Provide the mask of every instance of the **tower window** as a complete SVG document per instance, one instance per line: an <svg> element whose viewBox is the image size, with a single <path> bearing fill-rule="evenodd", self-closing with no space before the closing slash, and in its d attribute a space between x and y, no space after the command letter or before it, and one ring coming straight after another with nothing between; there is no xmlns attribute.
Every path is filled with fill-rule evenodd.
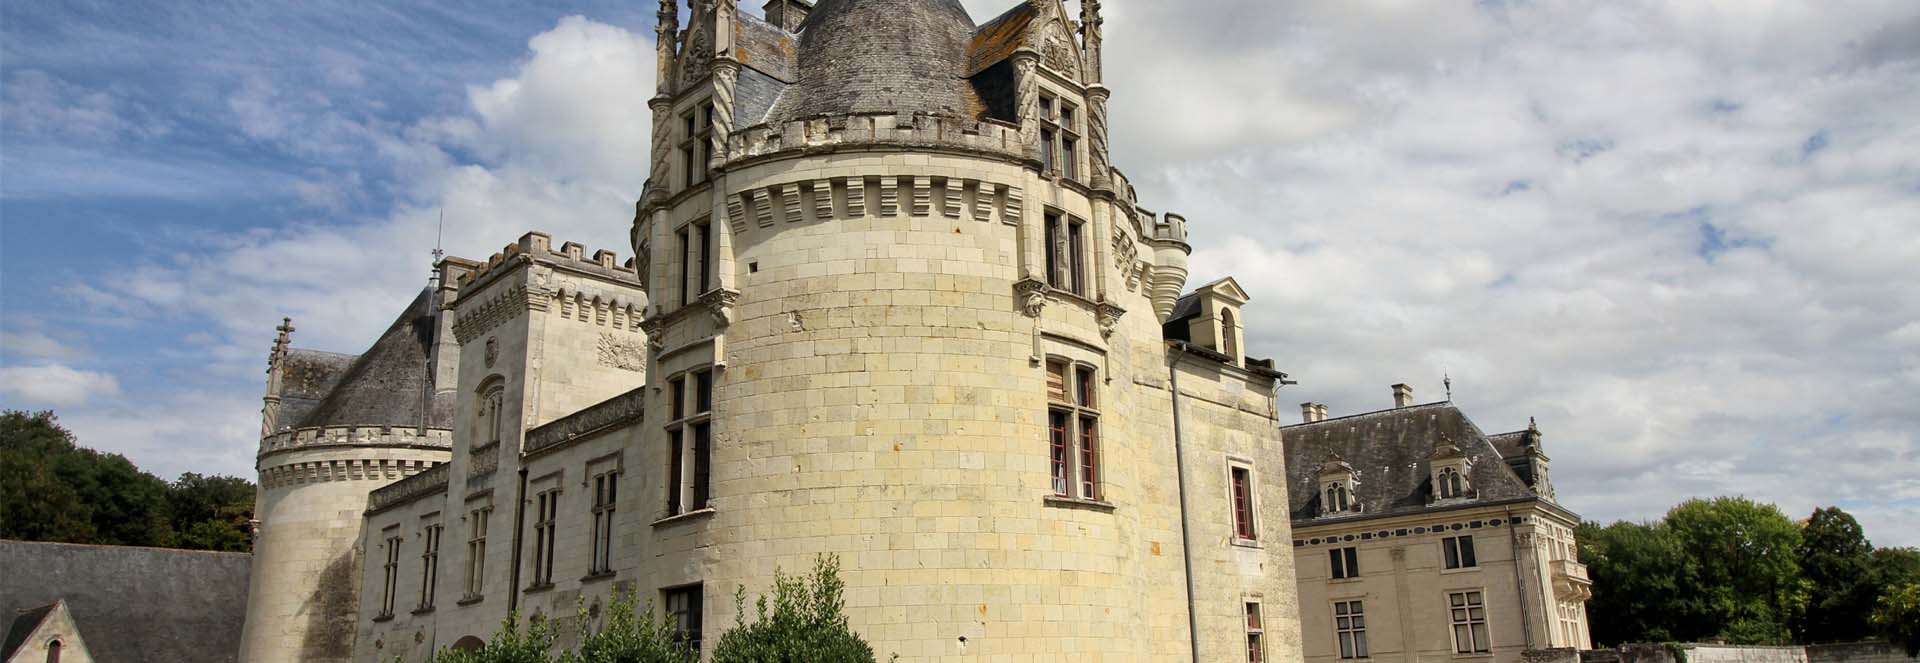
<svg viewBox="0 0 1920 663"><path fill-rule="evenodd" d="M444 527L436 524L427 526L423 531L422 574L421 589L418 610L431 610L435 603L440 543Z"/></svg>
<svg viewBox="0 0 1920 663"><path fill-rule="evenodd" d="M1264 656L1264 636L1263 619L1261 613L1261 604L1256 602L1245 602L1247 658L1248 663L1261 663L1266 660Z"/></svg>
<svg viewBox="0 0 1920 663"><path fill-rule="evenodd" d="M470 599L480 597L484 587L486 546L487 533L490 524L491 508L474 509L469 514L468 562L466 571L465 598Z"/></svg>
<svg viewBox="0 0 1920 663"><path fill-rule="evenodd" d="M1257 533L1252 468L1234 464L1230 469L1230 485L1233 512L1234 532L1235 538L1240 541L1249 542L1257 540Z"/></svg>
<svg viewBox="0 0 1920 663"><path fill-rule="evenodd" d="M560 491L556 489L539 493L536 499L536 514L532 588L543 588L551 585L554 565L557 518Z"/></svg>
<svg viewBox="0 0 1920 663"><path fill-rule="evenodd" d="M710 496L711 452L711 411L713 400L714 377L711 368L695 370L689 375L676 376L668 380L671 404L670 419L666 425L669 450L666 517L707 508Z"/></svg>
<svg viewBox="0 0 1920 663"><path fill-rule="evenodd" d="M1044 217L1044 237L1048 286L1083 296L1087 294L1085 288L1085 271L1087 243L1085 223L1078 219L1050 211Z"/></svg>
<svg viewBox="0 0 1920 663"><path fill-rule="evenodd" d="M1334 514L1348 512L1352 507L1352 498L1350 490L1344 483L1331 483L1326 486L1324 493L1323 508L1327 514Z"/></svg>
<svg viewBox="0 0 1920 663"><path fill-rule="evenodd" d="M383 590L381 608L378 615L379 619L393 617L400 555L402 541L397 528L389 532L386 541L387 554L383 570Z"/></svg>
<svg viewBox="0 0 1920 663"><path fill-rule="evenodd" d="M1040 101L1040 149L1043 174L1060 176L1070 180L1078 180L1080 176L1078 154L1080 133L1076 108L1062 100L1043 95Z"/></svg>
<svg viewBox="0 0 1920 663"><path fill-rule="evenodd" d="M611 563L615 507L619 474L616 470L594 476L594 498L592 508L592 551L589 573L606 573L611 571Z"/></svg>
<svg viewBox="0 0 1920 663"><path fill-rule="evenodd" d="M683 187L690 187L705 182L707 177L711 151L713 107L711 103L703 103L693 111L682 115L682 138L680 151L683 163Z"/></svg>
<svg viewBox="0 0 1920 663"><path fill-rule="evenodd" d="M1099 414L1095 397L1096 373L1092 367L1073 365L1063 360L1050 360L1047 365L1048 397L1048 442L1052 488L1055 495L1093 500L1102 499L1099 433Z"/></svg>
<svg viewBox="0 0 1920 663"><path fill-rule="evenodd" d="M702 640L703 602L702 589L700 585L687 586L663 590L663 601L667 619L688 649L696 653L700 651Z"/></svg>

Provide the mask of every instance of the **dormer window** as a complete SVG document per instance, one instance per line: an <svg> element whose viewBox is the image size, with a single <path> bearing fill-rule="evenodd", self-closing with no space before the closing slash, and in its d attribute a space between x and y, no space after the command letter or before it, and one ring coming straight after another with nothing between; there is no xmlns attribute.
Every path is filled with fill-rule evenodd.
<svg viewBox="0 0 1920 663"><path fill-rule="evenodd" d="M1467 472L1471 465L1469 458L1461 449L1443 438L1435 446L1433 453L1429 456L1430 478L1432 485L1432 499L1439 501L1458 500L1470 497L1472 487Z"/></svg>
<svg viewBox="0 0 1920 663"><path fill-rule="evenodd" d="M1355 469L1336 454L1331 454L1321 467L1319 474L1321 486L1321 515L1326 516L1359 512L1359 506L1354 496L1354 490L1357 485Z"/></svg>
<svg viewBox="0 0 1920 663"><path fill-rule="evenodd" d="M1042 96L1040 101L1041 137L1040 151L1044 174L1061 176L1071 180L1077 180L1079 175L1077 152L1079 137L1077 108L1063 101L1050 96Z"/></svg>
<svg viewBox="0 0 1920 663"><path fill-rule="evenodd" d="M1330 513L1339 513L1348 511L1351 507L1351 492L1346 485L1339 484L1331 484L1326 487L1325 500L1326 510Z"/></svg>

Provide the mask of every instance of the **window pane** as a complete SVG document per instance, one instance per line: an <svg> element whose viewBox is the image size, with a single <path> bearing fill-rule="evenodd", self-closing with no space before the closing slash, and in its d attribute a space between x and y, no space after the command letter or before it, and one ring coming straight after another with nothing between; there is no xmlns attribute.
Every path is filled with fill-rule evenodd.
<svg viewBox="0 0 1920 663"><path fill-rule="evenodd" d="M1450 569L1460 568L1458 552L1455 539L1451 538L1443 539L1443 549L1445 561L1445 568ZM1459 605L1456 601L1455 605Z"/></svg>
<svg viewBox="0 0 1920 663"><path fill-rule="evenodd" d="M1050 446L1052 479L1054 492L1063 496L1068 494L1069 486L1069 447L1067 427L1069 419L1065 412L1050 412Z"/></svg>
<svg viewBox="0 0 1920 663"><path fill-rule="evenodd" d="M1357 560L1357 548L1353 547L1349 547L1344 550L1345 564L1345 568L1348 577L1358 577L1360 573Z"/></svg>
<svg viewBox="0 0 1920 663"><path fill-rule="evenodd" d="M712 407L712 395L713 383L711 371L699 371L695 375L696 412L709 412Z"/></svg>
<svg viewBox="0 0 1920 663"><path fill-rule="evenodd" d="M1084 251L1084 223L1074 223L1069 228L1068 264L1070 268L1068 289L1077 294L1085 294L1083 259Z"/></svg>
<svg viewBox="0 0 1920 663"><path fill-rule="evenodd" d="M700 423L693 426L695 463L694 467L692 509L702 509L707 507L710 493L711 442L710 435L710 423Z"/></svg>
<svg viewBox="0 0 1920 663"><path fill-rule="evenodd" d="M1355 633L1354 636L1356 655L1359 658L1368 658L1369 656L1366 633L1362 630Z"/></svg>
<svg viewBox="0 0 1920 663"><path fill-rule="evenodd" d="M1076 393L1080 405L1084 407L1093 408L1097 407L1095 392L1094 370L1082 367L1076 370Z"/></svg>
<svg viewBox="0 0 1920 663"><path fill-rule="evenodd" d="M667 515L678 515L681 511L681 490L683 478L682 470L684 459L682 432L678 429L669 432L669 454L670 458L665 486L667 491Z"/></svg>
<svg viewBox="0 0 1920 663"><path fill-rule="evenodd" d="M1346 577L1343 564L1343 557L1338 549L1329 550L1331 575L1335 579L1342 579ZM1337 614L1344 614L1345 608L1344 604L1336 604Z"/></svg>
<svg viewBox="0 0 1920 663"><path fill-rule="evenodd" d="M1081 468L1082 496L1088 499L1100 499L1097 448L1097 420L1090 417L1080 417L1081 445Z"/></svg>
<svg viewBox="0 0 1920 663"><path fill-rule="evenodd" d="M1050 361L1047 366L1047 387L1049 399L1056 402L1068 403L1068 394L1066 386L1066 376L1067 366L1064 362Z"/></svg>
<svg viewBox="0 0 1920 663"><path fill-rule="evenodd" d="M1461 567L1476 567L1477 563L1472 536L1467 536L1458 538L1460 547Z"/></svg>
<svg viewBox="0 0 1920 663"><path fill-rule="evenodd" d="M1061 240L1058 216L1050 214L1045 217L1043 247L1047 280L1049 285L1053 287L1063 287L1060 280L1059 247ZM1064 394L1064 386L1062 392Z"/></svg>

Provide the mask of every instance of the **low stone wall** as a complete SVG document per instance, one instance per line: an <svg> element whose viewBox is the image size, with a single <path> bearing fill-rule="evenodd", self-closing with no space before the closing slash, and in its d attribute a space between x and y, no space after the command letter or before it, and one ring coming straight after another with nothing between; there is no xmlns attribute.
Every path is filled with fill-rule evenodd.
<svg viewBox="0 0 1920 663"><path fill-rule="evenodd" d="M1920 661L1920 657L1909 656L1901 646L1890 642L1859 642L1812 645L1807 647L1807 660L1811 663L1913 663Z"/></svg>
<svg viewBox="0 0 1920 663"><path fill-rule="evenodd" d="M1522 653L1522 663L1917 663L1920 659L1910 656L1898 645L1887 642L1861 642L1798 646L1744 646L1709 644L1633 644L1614 649L1602 649L1581 651L1568 648L1532 650Z"/></svg>

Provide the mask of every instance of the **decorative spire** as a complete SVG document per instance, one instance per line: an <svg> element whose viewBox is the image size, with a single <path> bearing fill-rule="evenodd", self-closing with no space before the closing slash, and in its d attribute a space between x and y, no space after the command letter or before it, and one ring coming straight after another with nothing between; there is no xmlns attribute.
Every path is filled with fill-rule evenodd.
<svg viewBox="0 0 1920 663"><path fill-rule="evenodd" d="M1102 26L1105 21L1102 17L1100 0L1081 0L1079 27L1081 34L1087 70L1084 76L1086 83L1102 83L1101 64L1103 33Z"/></svg>
<svg viewBox="0 0 1920 663"><path fill-rule="evenodd" d="M283 317L283 324L275 328L278 333L269 358L270 371L277 367L281 359L285 356L290 344L290 336L296 329L291 323L290 317Z"/></svg>
<svg viewBox="0 0 1920 663"><path fill-rule="evenodd" d="M288 352L290 345L290 336L295 329L289 318L283 318L282 324L275 329L278 333L270 354L266 392L263 399L261 436L264 438L278 431L279 425L280 396L282 389L282 363Z"/></svg>
<svg viewBox="0 0 1920 663"><path fill-rule="evenodd" d="M1450 378L1450 374L1448 374L1443 371L1443 384L1445 389L1447 401L1451 401L1452 395L1451 387L1452 383Z"/></svg>
<svg viewBox="0 0 1920 663"><path fill-rule="evenodd" d="M679 32L678 15L678 0L660 0L656 28L657 55L656 92L662 95L670 94L673 88L676 54L675 43Z"/></svg>

